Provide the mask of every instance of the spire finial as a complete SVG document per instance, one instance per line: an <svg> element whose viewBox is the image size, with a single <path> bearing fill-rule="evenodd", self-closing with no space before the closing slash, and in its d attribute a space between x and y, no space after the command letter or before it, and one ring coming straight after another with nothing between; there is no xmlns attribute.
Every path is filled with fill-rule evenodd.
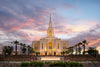
<svg viewBox="0 0 100 67"><path fill-rule="evenodd" d="M52 27L51 16L51 11L49 11L50 15L49 27Z"/></svg>
<svg viewBox="0 0 100 67"><path fill-rule="evenodd" d="M50 21L51 19L51 11L49 11L50 15Z"/></svg>

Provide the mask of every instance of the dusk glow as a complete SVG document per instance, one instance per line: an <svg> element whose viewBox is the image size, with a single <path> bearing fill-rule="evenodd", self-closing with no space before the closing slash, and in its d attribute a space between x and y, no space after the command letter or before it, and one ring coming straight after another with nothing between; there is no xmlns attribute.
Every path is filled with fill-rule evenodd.
<svg viewBox="0 0 100 67"><path fill-rule="evenodd" d="M9 42L17 40L23 43L25 43L29 45L32 45L32 41L36 40L40 40L40 38L46 37L47 33L47 29L48 29L50 13L49 13L51 10L52 21L52 25L54 29L55 37L62 38L60 39L68 40L69 42L69 46L70 46L74 45L83 40L86 40L90 43L85 47L97 47L97 48L100 52L100 1L98 0L0 0L0 52L1 50L3 45L5 45L9 44Z"/></svg>

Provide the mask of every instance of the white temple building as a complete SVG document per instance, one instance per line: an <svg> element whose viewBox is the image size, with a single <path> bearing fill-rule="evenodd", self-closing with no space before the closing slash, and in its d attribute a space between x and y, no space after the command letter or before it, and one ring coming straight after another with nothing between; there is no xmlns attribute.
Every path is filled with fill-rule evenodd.
<svg viewBox="0 0 100 67"><path fill-rule="evenodd" d="M32 41L32 46L34 51L39 52L40 52L40 55L61 55L61 52L66 50L66 49L68 46L68 41L59 39L60 38L56 38L54 35L54 30L52 26L51 15L50 17L49 26L47 30L47 36L44 38L42 38L38 41Z"/></svg>

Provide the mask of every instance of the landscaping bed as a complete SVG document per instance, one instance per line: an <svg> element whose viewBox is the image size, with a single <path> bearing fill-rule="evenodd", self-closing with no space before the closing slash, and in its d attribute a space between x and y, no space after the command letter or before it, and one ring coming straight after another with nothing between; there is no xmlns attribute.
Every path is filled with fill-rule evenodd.
<svg viewBox="0 0 100 67"><path fill-rule="evenodd" d="M60 61L56 62L18 62L20 63L16 62L11 62L7 63L9 62L3 63L0 62L0 67L100 67L100 62L96 63L95 62L87 63L89 62L85 63L73 62L63 62Z"/></svg>

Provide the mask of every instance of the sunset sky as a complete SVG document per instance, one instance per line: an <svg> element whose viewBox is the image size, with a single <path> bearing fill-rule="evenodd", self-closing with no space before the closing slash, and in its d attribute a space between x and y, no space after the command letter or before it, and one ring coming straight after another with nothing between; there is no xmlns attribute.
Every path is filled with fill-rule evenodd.
<svg viewBox="0 0 100 67"><path fill-rule="evenodd" d="M46 37L46 34L49 23L50 13L48 12L52 11L52 22L54 29L55 33L55 37L62 38L60 39L68 40L69 42L69 46L75 45L76 44L81 41L86 39L89 43L87 46L88 47L97 47L98 50L100 50L100 0L0 0L0 50L1 50L3 45L5 45L9 44L9 42L16 40L17 40L20 42L25 43L29 45L31 45L33 40L40 40L40 38Z"/></svg>

